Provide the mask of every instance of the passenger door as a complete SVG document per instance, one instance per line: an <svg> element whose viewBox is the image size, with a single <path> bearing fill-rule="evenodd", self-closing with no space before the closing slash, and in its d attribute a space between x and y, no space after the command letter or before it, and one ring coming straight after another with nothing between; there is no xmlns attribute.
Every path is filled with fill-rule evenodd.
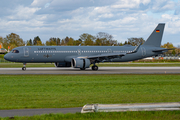
<svg viewBox="0 0 180 120"><path fill-rule="evenodd" d="M24 57L29 57L29 48L27 47L22 48L24 49Z"/></svg>

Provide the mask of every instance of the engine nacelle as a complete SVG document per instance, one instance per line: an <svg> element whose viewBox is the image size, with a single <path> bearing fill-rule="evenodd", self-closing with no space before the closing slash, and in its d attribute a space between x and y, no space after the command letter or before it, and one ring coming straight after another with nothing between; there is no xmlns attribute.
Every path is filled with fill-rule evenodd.
<svg viewBox="0 0 180 120"><path fill-rule="evenodd" d="M57 62L55 63L54 63L56 67L71 67L71 62Z"/></svg>
<svg viewBox="0 0 180 120"><path fill-rule="evenodd" d="M77 58L73 58L72 60L72 64L74 68L89 68L90 64L91 64L89 59Z"/></svg>

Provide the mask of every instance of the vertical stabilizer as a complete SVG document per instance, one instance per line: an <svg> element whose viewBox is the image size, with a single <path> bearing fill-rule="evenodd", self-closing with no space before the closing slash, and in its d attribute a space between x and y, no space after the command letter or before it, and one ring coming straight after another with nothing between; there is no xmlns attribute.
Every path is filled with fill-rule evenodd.
<svg viewBox="0 0 180 120"><path fill-rule="evenodd" d="M158 47L160 47L163 34L164 30L165 23L159 23L158 25L154 30L146 41L143 45L153 46Z"/></svg>

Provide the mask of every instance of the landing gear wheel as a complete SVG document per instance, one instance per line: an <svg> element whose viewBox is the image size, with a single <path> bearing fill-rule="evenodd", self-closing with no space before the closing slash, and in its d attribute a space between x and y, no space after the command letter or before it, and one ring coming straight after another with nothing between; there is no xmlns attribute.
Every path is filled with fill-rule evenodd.
<svg viewBox="0 0 180 120"><path fill-rule="evenodd" d="M23 63L23 65L22 70L25 71L26 69L26 63Z"/></svg>
<svg viewBox="0 0 180 120"><path fill-rule="evenodd" d="M26 67L22 67L22 70L25 71L26 69Z"/></svg>
<svg viewBox="0 0 180 120"><path fill-rule="evenodd" d="M98 66L94 65L93 67L92 65L92 70L97 71L98 70Z"/></svg>

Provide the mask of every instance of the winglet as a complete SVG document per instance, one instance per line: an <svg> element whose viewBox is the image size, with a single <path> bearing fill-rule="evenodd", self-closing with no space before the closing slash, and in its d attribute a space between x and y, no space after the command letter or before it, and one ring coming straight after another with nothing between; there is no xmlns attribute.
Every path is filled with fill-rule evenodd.
<svg viewBox="0 0 180 120"><path fill-rule="evenodd" d="M143 42L139 43L139 45L131 52L127 54L129 54L136 53L140 47L142 43Z"/></svg>

